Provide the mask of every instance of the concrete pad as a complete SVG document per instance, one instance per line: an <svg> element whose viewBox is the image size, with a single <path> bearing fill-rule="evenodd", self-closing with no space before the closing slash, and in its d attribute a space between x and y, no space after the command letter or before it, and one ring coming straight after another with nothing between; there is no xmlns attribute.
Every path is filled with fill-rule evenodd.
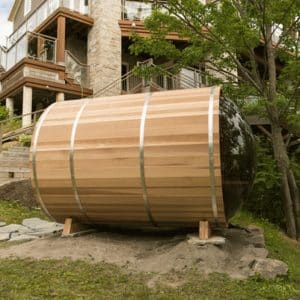
<svg viewBox="0 0 300 300"><path fill-rule="evenodd" d="M200 240L198 235L194 234L191 234L187 236L188 240L187 240L189 244L200 246L209 245L214 245L218 246L223 245L225 244L226 240L224 237L216 236L210 238L206 240Z"/></svg>

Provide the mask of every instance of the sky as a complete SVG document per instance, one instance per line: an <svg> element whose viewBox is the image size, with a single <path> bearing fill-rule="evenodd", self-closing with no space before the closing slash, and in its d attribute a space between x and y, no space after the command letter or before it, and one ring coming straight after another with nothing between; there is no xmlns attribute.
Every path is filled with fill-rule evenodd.
<svg viewBox="0 0 300 300"><path fill-rule="evenodd" d="M9 11L12 5L13 1L14 0L0 0L0 45L5 45L6 43L6 36L9 36L12 31L12 23L7 21Z"/></svg>

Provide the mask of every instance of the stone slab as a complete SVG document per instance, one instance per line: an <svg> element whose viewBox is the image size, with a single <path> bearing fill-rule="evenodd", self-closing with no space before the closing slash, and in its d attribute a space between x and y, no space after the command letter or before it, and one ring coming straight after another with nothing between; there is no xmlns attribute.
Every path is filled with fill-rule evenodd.
<svg viewBox="0 0 300 300"><path fill-rule="evenodd" d="M6 226L0 227L0 233L9 233L9 234L14 232L23 233L27 233L29 230L30 232L29 228L26 227L22 225L16 224L11 224Z"/></svg>
<svg viewBox="0 0 300 300"><path fill-rule="evenodd" d="M0 233L0 242L5 242L9 240L10 238L10 234L8 233Z"/></svg>
<svg viewBox="0 0 300 300"><path fill-rule="evenodd" d="M39 238L32 235L22 234L21 235L17 235L12 237L9 241L10 242L14 242L29 241L34 240Z"/></svg>
<svg viewBox="0 0 300 300"><path fill-rule="evenodd" d="M198 235L194 234L191 234L186 237L188 238L187 240L189 244L200 246L209 245L213 245L220 246L225 244L226 240L224 237L216 236L214 236L206 240L200 240Z"/></svg>
<svg viewBox="0 0 300 300"><path fill-rule="evenodd" d="M0 222L0 227L6 226L6 223L4 222Z"/></svg>
<svg viewBox="0 0 300 300"><path fill-rule="evenodd" d="M59 231L63 229L63 224L56 223L54 222L50 222L37 218L32 218L28 219L24 219L22 223L22 225L27 227L31 229L33 231L50 231L55 232Z"/></svg>

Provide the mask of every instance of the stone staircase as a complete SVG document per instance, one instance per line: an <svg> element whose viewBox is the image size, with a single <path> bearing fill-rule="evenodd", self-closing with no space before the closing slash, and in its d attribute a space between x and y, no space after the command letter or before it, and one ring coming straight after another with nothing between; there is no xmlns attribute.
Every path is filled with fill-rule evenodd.
<svg viewBox="0 0 300 300"><path fill-rule="evenodd" d="M5 151L0 152L0 185L11 182L18 181L23 179L27 179L30 177L29 156L29 148L17 146Z"/></svg>

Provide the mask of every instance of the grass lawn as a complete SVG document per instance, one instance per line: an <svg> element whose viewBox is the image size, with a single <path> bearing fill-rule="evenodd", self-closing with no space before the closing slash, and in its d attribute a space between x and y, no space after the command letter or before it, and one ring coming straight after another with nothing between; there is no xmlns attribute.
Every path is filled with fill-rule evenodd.
<svg viewBox="0 0 300 300"><path fill-rule="evenodd" d="M0 201L0 222L5 222L8 224L16 223L19 224L25 219L28 218L38 217L39 218L46 219L46 217L44 213L39 209L30 209L25 207L21 205L17 202L4 201Z"/></svg>
<svg viewBox="0 0 300 300"><path fill-rule="evenodd" d="M0 260L0 299L128 299L225 299L300 299L300 245L284 237L276 227L265 221L258 220L246 213L239 213L232 222L241 225L255 224L264 227L267 245L271 257L281 259L289 265L289 274L287 278L281 278L274 281L266 280L256 277L243 281L233 280L226 276L219 274L213 274L209 278L205 278L199 273L193 270L178 274L171 274L159 280L160 284L155 288L150 289L146 284L155 274L142 274L130 273L126 270L104 263L92 265L82 261L74 262L67 260L54 261L50 260L39 261L14 259ZM0 202L0 220L8 221L22 219L25 214L26 217L37 216L38 211L30 211L15 204L11 206L5 202ZM185 282L181 287L172 288L165 282L172 282L174 277ZM9 207L10 213L1 214Z"/></svg>

